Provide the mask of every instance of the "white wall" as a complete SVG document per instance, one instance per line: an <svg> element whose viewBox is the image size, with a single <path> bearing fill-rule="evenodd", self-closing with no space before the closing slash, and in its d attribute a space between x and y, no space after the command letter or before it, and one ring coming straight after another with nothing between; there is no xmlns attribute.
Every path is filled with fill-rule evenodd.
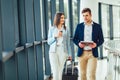
<svg viewBox="0 0 120 80"><path fill-rule="evenodd" d="M106 4L119 5L120 7L120 0L98 0L98 2L106 3Z"/></svg>
<svg viewBox="0 0 120 80"><path fill-rule="evenodd" d="M81 1L80 4L81 2L80 7L80 15L82 10L82 9L86 7L89 7L91 9L92 13L92 17L93 21L97 22L98 24L98 4L99 2L107 4L115 5L119 5L120 7L120 0L79 0ZM83 19L81 14L80 17L80 22L83 22Z"/></svg>
<svg viewBox="0 0 120 80"><path fill-rule="evenodd" d="M92 17L93 21L98 22L98 1L96 0L81 0L80 4L81 2L80 7L80 15L81 13L80 17L80 22L83 22L83 18L81 12L83 8L87 7L91 9L92 15Z"/></svg>

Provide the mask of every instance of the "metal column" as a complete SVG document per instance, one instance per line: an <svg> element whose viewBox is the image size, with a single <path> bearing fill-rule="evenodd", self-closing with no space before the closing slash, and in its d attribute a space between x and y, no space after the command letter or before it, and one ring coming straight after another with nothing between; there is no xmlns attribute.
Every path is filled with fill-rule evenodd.
<svg viewBox="0 0 120 80"><path fill-rule="evenodd" d="M2 17L1 12L1 5L0 7L0 80L3 80L3 73L4 75L3 69L2 56L2 20L1 15ZM1 0L0 1L0 6L1 4Z"/></svg>
<svg viewBox="0 0 120 80"><path fill-rule="evenodd" d="M59 0L59 10L60 12L64 12L64 2L63 1L65 0Z"/></svg>
<svg viewBox="0 0 120 80"><path fill-rule="evenodd" d="M56 6L55 8L56 4L56 0L52 0L50 1L51 3L51 23L53 26L53 22L56 11Z"/></svg>
<svg viewBox="0 0 120 80"><path fill-rule="evenodd" d="M3 40L2 45L3 45L2 47L2 51L8 54L10 54L9 51L13 53L14 47L15 49L15 43L14 45L15 41L15 38L14 33L15 35L14 30L15 26L14 17L14 10L13 6L14 6L13 2L15 1L12 0L1 0L1 19L2 23L1 21L2 31L1 29L2 33L2 37L1 39ZM13 56L8 60L10 61L5 61L2 66L4 66L4 70L3 68L4 73L4 77L5 79L3 80L16 80L17 78L17 68L15 56ZM12 75L11 73L12 71Z"/></svg>
<svg viewBox="0 0 120 80"><path fill-rule="evenodd" d="M48 22L49 24L48 19L48 0L43 0L42 3L42 12L43 26L43 31L44 35L43 33L43 39L46 40L47 40L47 37L49 25ZM46 42L42 43L44 44L44 52L45 66L45 75L51 75L51 69L49 59L49 50L48 52L49 48L49 47L47 43ZM45 33L44 34L44 32L45 32Z"/></svg>
<svg viewBox="0 0 120 80"><path fill-rule="evenodd" d="M40 0L34 0L34 19L35 33L35 41L42 41L42 36L41 23L40 17L41 17L40 7L41 3L40 5ZM43 65L43 55L42 50L43 52L42 47L42 43L39 45L35 46L36 54L36 62L37 76L37 80L44 80L44 76Z"/></svg>
<svg viewBox="0 0 120 80"><path fill-rule="evenodd" d="M69 27L70 29L69 28L70 32L70 38L74 37L73 36L73 11L72 4L72 0L68 0L68 10L69 16L68 14L69 23ZM75 59L74 49L74 45L72 40L69 42L71 42L70 46L71 44L71 49L72 53L71 51L72 55L72 58Z"/></svg>
<svg viewBox="0 0 120 80"><path fill-rule="evenodd" d="M110 24L110 40L113 40L113 12L112 8L113 10L112 5L110 5L109 8L109 14L110 20L109 18L110 22L109 20Z"/></svg>

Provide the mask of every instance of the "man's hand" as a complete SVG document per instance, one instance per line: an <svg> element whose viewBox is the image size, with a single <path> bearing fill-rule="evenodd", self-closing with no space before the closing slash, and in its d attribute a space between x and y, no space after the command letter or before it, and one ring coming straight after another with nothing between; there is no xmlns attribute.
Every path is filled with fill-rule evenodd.
<svg viewBox="0 0 120 80"><path fill-rule="evenodd" d="M93 44L89 44L89 45L91 48L95 48L97 46L96 43L91 43Z"/></svg>
<svg viewBox="0 0 120 80"><path fill-rule="evenodd" d="M83 44L80 42L79 41L79 46L80 48L84 48L85 46L85 44Z"/></svg>

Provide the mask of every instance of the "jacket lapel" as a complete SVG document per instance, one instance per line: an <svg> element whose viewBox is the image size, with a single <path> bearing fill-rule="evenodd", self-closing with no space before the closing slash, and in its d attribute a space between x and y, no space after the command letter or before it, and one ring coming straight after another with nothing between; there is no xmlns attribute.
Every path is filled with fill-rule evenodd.
<svg viewBox="0 0 120 80"><path fill-rule="evenodd" d="M83 33L82 34L82 39L84 42L84 31L85 27L84 22L81 27Z"/></svg>
<svg viewBox="0 0 120 80"><path fill-rule="evenodd" d="M95 23L93 23L92 26L92 40L94 40L94 36L95 28Z"/></svg>

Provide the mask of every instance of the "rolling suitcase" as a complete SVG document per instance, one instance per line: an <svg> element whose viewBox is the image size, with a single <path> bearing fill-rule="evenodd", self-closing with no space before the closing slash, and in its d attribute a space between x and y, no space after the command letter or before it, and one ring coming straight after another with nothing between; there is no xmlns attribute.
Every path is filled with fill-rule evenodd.
<svg viewBox="0 0 120 80"><path fill-rule="evenodd" d="M67 61L69 60L66 60L64 69L63 70L62 76L62 80L78 80L78 68L76 66L75 68L74 61L71 61L71 64L67 65Z"/></svg>

